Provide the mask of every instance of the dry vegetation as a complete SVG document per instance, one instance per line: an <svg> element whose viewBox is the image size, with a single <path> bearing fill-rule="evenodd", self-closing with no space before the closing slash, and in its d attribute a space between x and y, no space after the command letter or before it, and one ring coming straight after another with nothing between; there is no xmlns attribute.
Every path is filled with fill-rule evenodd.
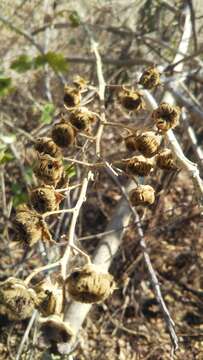
<svg viewBox="0 0 203 360"><path fill-rule="evenodd" d="M83 309L75 304L76 313L72 315L68 309L63 310L69 322L84 309L84 321L75 340L68 349L70 355L56 354L56 347L49 352L40 331L37 311L33 311L35 301L30 293L23 314L16 315L15 310L5 309L0 290L0 360L7 359L134 360L203 359L203 258L202 183L198 175L203 176L203 151L202 147L203 131L202 87L203 81L202 34L203 30L201 1L129 0L96 1L34 0L1 0L0 5L0 52L2 60L0 71L0 181L1 187L0 238L0 282L12 276L32 283L33 287L45 277L61 288L62 279L58 268L40 272L31 280L34 270L55 262L61 258L62 276L66 279L66 266L68 261L68 271L84 264L87 254L93 259L96 251L103 238L112 248L113 258L108 257L105 271L110 266L109 271L116 280L117 289L109 296L115 286L110 275L101 279L106 281L105 291L99 286L99 299L104 301ZM22 246L17 237L15 224L17 207L29 201L28 193L38 184L40 170L33 169L33 161L37 159L33 144L37 138L52 135L57 144L57 125L64 107L64 85L72 86L75 74L88 80L87 91L82 94L82 104L89 108L88 122L83 123L84 131L78 131L73 112L69 145L63 152L64 177L60 187L70 186L77 186L65 192L65 198L49 192L49 211L60 209L69 210L77 206L73 214L66 212L45 218L52 237L46 229L35 228L28 247ZM134 163L121 160L140 154L135 148L143 153L140 137L152 127L152 120L158 128L162 148L172 148L175 160L168 159L171 170L163 170L154 165L155 145ZM163 100L173 105L171 113L175 113L169 127L175 127L176 143L170 130L166 129L155 111L154 98L159 105ZM161 78L151 90L144 90L137 84L141 73L152 64L160 70ZM131 206L126 199L129 189L136 186L136 181L152 186L155 190L155 202L153 193L140 195L130 193ZM131 111L123 96L129 95L129 89L121 85L139 87L138 92L133 92L133 100L139 108L138 112ZM189 46L177 55L187 17L186 38L189 33ZM157 279L171 317L167 318L157 290ZM36 224L45 219L29 213L29 218ZM173 319L179 347L173 355L176 339L171 319ZM67 245L68 240L83 252L74 251ZM69 291L79 300L81 295L75 294L69 279ZM62 174L47 184L55 186ZM184 160L178 144L191 162ZM94 284L100 281L99 275L94 273ZM42 310L44 316L50 313L46 305ZM148 207L139 206L140 198L143 205L143 197ZM141 171L135 179L131 173ZM91 300L96 297L92 287ZM182 115L178 124L179 107ZM193 162L198 165L199 175L195 168ZM67 346L63 348L60 352L67 352ZM36 200L36 210L41 209ZM76 331L79 326L75 320ZM161 157L158 162L163 166ZM96 141L91 136L96 134ZM65 118L68 112L65 108Z"/></svg>

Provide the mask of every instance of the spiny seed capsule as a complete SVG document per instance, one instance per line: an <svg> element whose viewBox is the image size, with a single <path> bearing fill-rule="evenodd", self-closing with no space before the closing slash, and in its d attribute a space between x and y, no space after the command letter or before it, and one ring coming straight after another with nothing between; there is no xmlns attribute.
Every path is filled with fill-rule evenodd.
<svg viewBox="0 0 203 360"><path fill-rule="evenodd" d="M147 176L151 171L153 167L153 163L152 160L148 159L141 155L137 156L135 156L127 161L126 164L126 172L133 175L143 176Z"/></svg>
<svg viewBox="0 0 203 360"><path fill-rule="evenodd" d="M0 283L0 305L1 303L0 313L2 309L4 313L10 320L23 320L29 318L32 314L35 307L35 301L36 295L33 289L28 289L25 283L21 280L13 277L9 277L6 281Z"/></svg>
<svg viewBox="0 0 203 360"><path fill-rule="evenodd" d="M158 151L160 146L161 141L161 137L162 136L158 135L152 131L146 131L136 136L135 142L137 150L140 151L141 154L149 158L154 156Z"/></svg>
<svg viewBox="0 0 203 360"><path fill-rule="evenodd" d="M73 144L76 134L76 132L72 125L64 121L62 121L59 123L54 125L53 129L52 130L52 138L56 144L60 147L64 148L69 146Z"/></svg>
<svg viewBox="0 0 203 360"><path fill-rule="evenodd" d="M18 238L18 240L27 246L32 246L40 240L45 240L49 241L51 240L51 236L48 229L46 224L43 220L41 216L35 211L34 210L30 210L26 204L21 204L23 205L19 205L16 211L16 216L14 224L17 232Z"/></svg>
<svg viewBox="0 0 203 360"><path fill-rule="evenodd" d="M177 165L176 165L174 157L172 151L169 149L164 149L157 154L156 159L156 163L159 168L165 170L177 170Z"/></svg>
<svg viewBox="0 0 203 360"><path fill-rule="evenodd" d="M48 185L52 185L55 187L60 180L63 174L64 169L62 161L60 159L56 159L46 154L44 155L38 154L38 159L35 163L34 165L34 169L33 169L35 174L44 184Z"/></svg>
<svg viewBox="0 0 203 360"><path fill-rule="evenodd" d="M75 334L73 330L67 322L63 322L60 317L61 316L55 315L51 315L46 318L40 318L39 323L40 321L40 329L44 338L45 342L52 345L55 344L66 343L70 342L73 338Z"/></svg>
<svg viewBox="0 0 203 360"><path fill-rule="evenodd" d="M64 103L66 106L71 108L72 107L78 106L80 104L81 98L80 90L77 88L66 85L65 84L64 91Z"/></svg>
<svg viewBox="0 0 203 360"><path fill-rule="evenodd" d="M142 109L144 109L144 103L142 94L140 92L130 89L123 88L123 89L119 94L119 99L123 107L130 111L138 111Z"/></svg>
<svg viewBox="0 0 203 360"><path fill-rule="evenodd" d="M95 120L95 116L91 113L93 112L88 111L88 109L84 107L82 107L71 111L70 120L71 125L79 131L89 131L91 123Z"/></svg>
<svg viewBox="0 0 203 360"><path fill-rule="evenodd" d="M58 158L62 156L61 150L60 149L51 138L47 137L44 137L37 139L34 145L35 150L39 152L40 153L44 154L48 154L53 157L56 158Z"/></svg>
<svg viewBox="0 0 203 360"><path fill-rule="evenodd" d="M60 202L64 199L64 196L55 190L52 186L47 185L43 185L45 186L42 186L32 190L30 194L30 198L32 206L38 213L45 213L45 212L58 210Z"/></svg>
<svg viewBox="0 0 203 360"><path fill-rule="evenodd" d="M152 119L154 122L158 130L162 131L160 132L165 132L172 128L174 128L178 125L179 121L180 113L180 108L163 102L159 106L159 107L152 112Z"/></svg>
<svg viewBox="0 0 203 360"><path fill-rule="evenodd" d="M156 87L160 84L160 74L157 68L153 66L151 66L144 70L144 71L141 76L139 80L139 83L146 89L152 89Z"/></svg>
<svg viewBox="0 0 203 360"><path fill-rule="evenodd" d="M147 205L153 204L155 200L155 192L153 188L151 186L147 185L139 185L139 186L131 191L129 195L130 201L132 205L133 206L142 205L146 206Z"/></svg>
<svg viewBox="0 0 203 360"><path fill-rule="evenodd" d="M86 303L94 303L98 302L103 301L114 291L115 287L115 283L112 275L108 273L102 273L99 268L91 264L90 266L89 264L79 269L75 269L67 278L65 282L65 287L69 295L75 300L79 302Z"/></svg>

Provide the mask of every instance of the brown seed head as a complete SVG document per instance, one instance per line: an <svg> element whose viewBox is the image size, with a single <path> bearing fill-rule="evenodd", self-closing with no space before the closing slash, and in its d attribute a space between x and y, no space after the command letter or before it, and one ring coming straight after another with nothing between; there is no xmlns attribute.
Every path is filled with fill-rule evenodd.
<svg viewBox="0 0 203 360"><path fill-rule="evenodd" d="M126 164L126 172L130 174L141 176L147 176L151 171L153 167L153 163L151 159L148 159L141 155L137 155L139 156L135 156L127 161Z"/></svg>
<svg viewBox="0 0 203 360"><path fill-rule="evenodd" d="M46 137L42 137L42 138L37 139L34 146L37 151L42 154L48 154L53 157L55 158L59 158L63 155L62 154L60 149L51 138Z"/></svg>
<svg viewBox="0 0 203 360"><path fill-rule="evenodd" d="M26 204L21 204L23 205L19 205L16 211L16 216L14 224L17 232L19 241L26 245L27 246L32 246L40 240L50 240L51 236L49 232L46 224L43 220L41 216L35 211L34 210L30 210Z"/></svg>
<svg viewBox="0 0 203 360"><path fill-rule="evenodd" d="M22 280L13 277L9 277L6 281L0 283L0 306L0 313L2 308L4 315L7 315L10 320L21 320L29 318L31 316L35 306L35 299L36 295L33 290L28 288Z"/></svg>
<svg viewBox="0 0 203 360"><path fill-rule="evenodd" d="M137 91L124 88L123 89L119 94L119 99L123 107L130 111L138 111L144 108L144 104L143 97L141 93Z"/></svg>
<svg viewBox="0 0 203 360"><path fill-rule="evenodd" d="M48 185L52 185L55 187L60 180L62 176L64 169L62 161L60 159L56 159L47 154L43 155L39 154L37 160L34 165L34 172L37 177L45 184Z"/></svg>
<svg viewBox="0 0 203 360"><path fill-rule="evenodd" d="M57 193L53 187L48 185L44 185L44 186L39 187L31 191L30 196L32 206L37 212L41 213L45 213L45 212L58 210L60 202L64 199L64 196L58 192Z"/></svg>
<svg viewBox="0 0 203 360"><path fill-rule="evenodd" d="M160 84L160 74L156 67L152 66L151 66L146 69L145 69L140 78L139 83L146 89L152 89L156 87Z"/></svg>
<svg viewBox="0 0 203 360"><path fill-rule="evenodd" d="M137 150L141 152L141 154L148 158L152 157L158 152L160 145L161 141L161 137L154 132L152 131L147 131L142 133L137 136L135 141Z"/></svg>
<svg viewBox="0 0 203 360"><path fill-rule="evenodd" d="M164 149L157 154L156 159L156 163L159 168L165 170L177 170L177 165L176 165L174 157L172 151L169 149Z"/></svg>
<svg viewBox="0 0 203 360"><path fill-rule="evenodd" d="M78 88L65 85L64 90L64 103L66 106L71 108L79 105L81 100L81 96L80 91Z"/></svg>
<svg viewBox="0 0 203 360"><path fill-rule="evenodd" d="M132 206L143 205L149 205L154 203L155 199L155 192L153 188L151 186L147 185L139 185L139 186L131 191L129 195Z"/></svg>
<svg viewBox="0 0 203 360"><path fill-rule="evenodd" d="M160 132L165 132L172 128L174 128L178 125L179 121L180 113L180 108L163 102L159 106L159 107L152 112L152 119L154 122L158 130L162 131Z"/></svg>
<svg viewBox="0 0 203 360"><path fill-rule="evenodd" d="M63 322L59 316L57 315L51 315L46 318L41 318L40 321L40 325L41 323L40 329L44 338L45 342L49 345L65 343L67 343L73 340L74 336L75 335L73 330L67 322Z"/></svg>
<svg viewBox="0 0 203 360"><path fill-rule="evenodd" d="M99 268L95 266L91 265L85 265L84 267L79 269L75 269L67 278L65 282L65 286L68 293L75 300L79 302L88 303L94 303L98 302L103 301L114 291L115 287L115 283L112 275L108 273L104 273L100 272Z"/></svg>
<svg viewBox="0 0 203 360"><path fill-rule="evenodd" d="M72 111L71 110L70 121L71 125L79 131L89 131L91 123L95 120L95 116L91 113L93 112L88 111L88 109L84 107L80 107L82 108L78 108Z"/></svg>
<svg viewBox="0 0 203 360"><path fill-rule="evenodd" d="M72 125L67 122L63 121L62 121L59 123L54 125L53 129L52 130L52 137L55 143L60 147L67 147L73 144L76 134L76 132L73 127Z"/></svg>

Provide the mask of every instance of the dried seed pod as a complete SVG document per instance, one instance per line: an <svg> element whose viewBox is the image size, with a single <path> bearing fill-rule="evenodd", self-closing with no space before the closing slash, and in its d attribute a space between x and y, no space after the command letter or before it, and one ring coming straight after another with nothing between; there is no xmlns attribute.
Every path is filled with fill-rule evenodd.
<svg viewBox="0 0 203 360"><path fill-rule="evenodd" d="M131 191L129 194L130 201L132 205L132 206L143 205L149 205L154 203L155 199L155 192L153 188L151 186L147 185L139 185L138 187L132 190Z"/></svg>
<svg viewBox="0 0 203 360"><path fill-rule="evenodd" d="M163 102L159 106L159 107L152 112L152 119L154 122L156 126L161 132L165 132L172 128L174 128L178 125L179 121L180 113L180 108Z"/></svg>
<svg viewBox="0 0 203 360"><path fill-rule="evenodd" d="M72 111L71 110L70 121L71 125L79 131L89 131L91 123L94 121L95 121L95 117L88 109L84 107L81 107Z"/></svg>
<svg viewBox="0 0 203 360"><path fill-rule="evenodd" d="M151 159L148 159L141 155L137 155L139 156L135 156L127 161L126 164L126 172L130 174L141 176L147 176L151 171L153 167L153 163Z"/></svg>
<svg viewBox="0 0 203 360"><path fill-rule="evenodd" d="M43 185L45 186L42 186L32 190L30 194L30 198L32 206L37 212L41 213L45 213L45 212L58 210L60 202L64 199L64 196L55 190L52 186L47 185Z"/></svg>
<svg viewBox="0 0 203 360"><path fill-rule="evenodd" d="M144 109L144 103L142 94L138 91L137 91L130 89L123 88L123 89L119 94L119 99L123 107L130 111L138 111L142 109Z"/></svg>
<svg viewBox="0 0 203 360"><path fill-rule="evenodd" d="M21 320L29 318L32 314L35 307L35 301L36 295L34 290L28 288L22 280L11 277L5 281L0 284L0 304L3 305L3 311L6 316L11 320ZM0 310L1 312L1 307Z"/></svg>
<svg viewBox="0 0 203 360"><path fill-rule="evenodd" d="M47 154L43 155L42 154L38 154L38 158L34 165L34 172L37 177L45 184L48 185L52 185L55 187L60 180L63 174L64 169L62 161L60 159L56 159Z"/></svg>
<svg viewBox="0 0 203 360"><path fill-rule="evenodd" d="M146 89L152 89L156 87L160 84L160 74L157 68L153 66L151 66L144 70L144 71L141 76L139 80L139 83Z"/></svg>
<svg viewBox="0 0 203 360"><path fill-rule="evenodd" d="M80 90L85 90L87 88L88 82L87 80L78 75L76 75L73 80L73 84Z"/></svg>
<svg viewBox="0 0 203 360"><path fill-rule="evenodd" d="M66 85L65 84L64 91L64 103L66 106L71 108L79 105L81 100L81 97L80 90L77 88Z"/></svg>
<svg viewBox="0 0 203 360"><path fill-rule="evenodd" d="M68 122L62 121L59 123L54 125L53 129L52 130L52 137L55 143L60 147L67 147L73 144L76 134L76 132L72 126Z"/></svg>
<svg viewBox="0 0 203 360"><path fill-rule="evenodd" d="M63 322L59 316L57 315L51 315L46 318L40 318L39 323L40 321L40 329L44 338L46 344L51 345L55 344L59 344L68 343L73 340L75 334L73 330L67 322Z"/></svg>
<svg viewBox="0 0 203 360"><path fill-rule="evenodd" d="M46 224L43 220L41 216L35 211L34 210L30 210L26 204L23 204L18 206L15 220L14 224L17 232L19 241L26 245L27 246L32 246L40 240L50 241L51 240L51 236L48 229Z"/></svg>
<svg viewBox="0 0 203 360"><path fill-rule="evenodd" d="M37 139L34 145L36 151L43 154L48 154L53 157L56 158L58 158L62 156L61 150L60 149L52 139L48 137L44 137Z"/></svg>
<svg viewBox="0 0 203 360"><path fill-rule="evenodd" d="M108 273L102 273L98 267L94 265L89 265L89 264L79 269L75 269L65 280L65 287L69 295L75 300L79 302L86 303L94 303L98 302L103 301L114 291L115 287L115 283L112 275Z"/></svg>
<svg viewBox="0 0 203 360"><path fill-rule="evenodd" d="M136 150L137 150L136 143L136 136L134 135L129 135L129 136L125 138L125 144L128 151L132 152Z"/></svg>
<svg viewBox="0 0 203 360"><path fill-rule="evenodd" d="M159 168L165 170L177 170L178 167L177 166L175 162L175 160L172 151L169 149L164 149L157 154L156 159L156 163Z"/></svg>
<svg viewBox="0 0 203 360"><path fill-rule="evenodd" d="M161 136L152 131L146 131L136 136L136 140L135 141L137 150L141 152L142 155L149 158L154 156L158 151L160 146L161 140Z"/></svg>
<svg viewBox="0 0 203 360"><path fill-rule="evenodd" d="M63 292L62 288L59 287L58 284L53 285L51 282L52 281L44 280L34 286L34 289L36 293L36 299L35 303L37 308L42 314L44 316L48 316L54 314L61 314L61 313L63 309Z"/></svg>

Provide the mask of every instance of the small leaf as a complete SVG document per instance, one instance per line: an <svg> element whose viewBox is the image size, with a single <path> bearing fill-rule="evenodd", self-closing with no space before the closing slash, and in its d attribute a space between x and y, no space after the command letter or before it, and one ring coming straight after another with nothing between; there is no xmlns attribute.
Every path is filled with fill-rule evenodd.
<svg viewBox="0 0 203 360"><path fill-rule="evenodd" d="M4 151L0 152L0 165L5 164L8 162L12 161L13 159L14 161L14 157L12 153L8 150L6 151Z"/></svg>
<svg viewBox="0 0 203 360"><path fill-rule="evenodd" d="M29 70L33 68L33 61L31 57L25 54L22 54L12 62L10 68L20 73L22 73Z"/></svg>
<svg viewBox="0 0 203 360"><path fill-rule="evenodd" d="M10 88L11 84L11 78L9 77L5 77L2 75L0 75L0 96L2 96L6 95Z"/></svg>
<svg viewBox="0 0 203 360"><path fill-rule="evenodd" d="M67 174L69 179L75 176L76 174L76 169L74 165L72 165L69 163L70 164L65 164L64 166L64 170L66 174Z"/></svg>
<svg viewBox="0 0 203 360"><path fill-rule="evenodd" d="M79 15L77 11L74 11L70 14L69 19L71 23L72 27L77 27L81 24L81 20Z"/></svg>
<svg viewBox="0 0 203 360"><path fill-rule="evenodd" d="M45 53L47 54L37 56L34 60L34 64L35 68L37 68L41 66L43 66L48 63L55 71L59 71L63 72L67 71L68 67L68 64L63 54L59 53L51 52Z"/></svg>
<svg viewBox="0 0 203 360"><path fill-rule="evenodd" d="M52 121L55 109L54 105L51 103L46 103L43 108L41 116L39 120L42 123L46 124L50 124Z"/></svg>
<svg viewBox="0 0 203 360"><path fill-rule="evenodd" d="M22 185L18 183L14 183L11 188L13 196L13 205L14 207L18 206L18 205L28 201L28 196L25 189L23 189Z"/></svg>

